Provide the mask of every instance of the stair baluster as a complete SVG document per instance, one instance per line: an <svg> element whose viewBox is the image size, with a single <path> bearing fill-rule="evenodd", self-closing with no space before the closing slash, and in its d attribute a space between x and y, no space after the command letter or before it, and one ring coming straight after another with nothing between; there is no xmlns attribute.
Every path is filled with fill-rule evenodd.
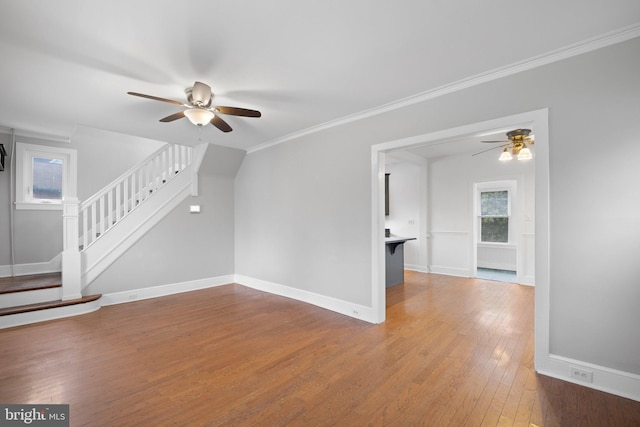
<svg viewBox="0 0 640 427"><path fill-rule="evenodd" d="M127 172L110 184L85 201L80 204L80 239L79 246L85 251L98 238L108 231L148 198L164 184L170 180L178 173L186 168L191 162L191 147L175 145L168 145L155 153L149 158Z"/></svg>

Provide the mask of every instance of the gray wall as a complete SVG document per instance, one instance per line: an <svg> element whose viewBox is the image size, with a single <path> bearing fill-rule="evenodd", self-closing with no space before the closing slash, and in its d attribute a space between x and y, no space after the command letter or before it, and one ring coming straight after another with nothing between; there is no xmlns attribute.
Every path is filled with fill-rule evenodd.
<svg viewBox="0 0 640 427"><path fill-rule="evenodd" d="M81 201L86 199L120 176L132 167L166 144L163 142L85 127L79 126L71 137L71 143L63 146L77 149L78 159L78 197Z"/></svg>
<svg viewBox="0 0 640 427"><path fill-rule="evenodd" d="M5 170L0 172L0 258L0 266L9 265L11 257L10 254L9 237L10 229L10 211L12 208L10 204L10 167L9 169L10 156L5 159ZM9 134L0 133L0 144L3 144L9 155L11 150L10 143L11 139Z"/></svg>
<svg viewBox="0 0 640 427"><path fill-rule="evenodd" d="M94 129L79 127L71 137L70 143L48 141L40 139L17 136L15 141L42 145L76 149L78 160L78 198L83 201L166 143ZM15 265L47 262L62 252L62 211L14 210L14 238ZM9 180L10 169L7 167L0 175L0 235L9 236L10 185ZM3 237L0 241L0 266L10 265L10 252L9 239ZM10 150L10 135L0 134L0 141L5 141L5 147Z"/></svg>
<svg viewBox="0 0 640 427"><path fill-rule="evenodd" d="M102 293L110 293L234 274L234 178L246 152L240 150L210 145L201 166L199 174L199 195L195 197L190 196L133 246L93 282L86 289L85 294ZM189 214L189 205L201 205L201 214Z"/></svg>
<svg viewBox="0 0 640 427"><path fill-rule="evenodd" d="M638 169L640 124L640 38L586 54L322 132L249 154L241 167L236 182L236 273L365 305L371 301L371 226L370 145L548 107L550 116L550 186L551 262L550 266L551 320L550 350L555 354L640 375L640 310L636 307L640 298L638 254L640 250L640 193Z"/></svg>
<svg viewBox="0 0 640 427"><path fill-rule="evenodd" d="M236 183L236 273L360 304L370 305L370 204L369 189L370 165L369 144L365 141L345 140L341 131L313 135L293 144L284 144L248 155L242 165Z"/></svg>
<svg viewBox="0 0 640 427"><path fill-rule="evenodd" d="M62 251L62 220L61 211L48 211L16 210L11 203L11 181L12 167L11 136L6 134L0 134L0 140L4 144L9 156L5 160L5 170L0 173L0 235L4 237L0 238L0 266L11 266L10 225L10 214L12 209L14 214L14 244L15 264L26 264L48 262ZM48 142L33 138L17 137L17 141L35 144L48 144ZM61 144L49 144L53 145L63 145Z"/></svg>

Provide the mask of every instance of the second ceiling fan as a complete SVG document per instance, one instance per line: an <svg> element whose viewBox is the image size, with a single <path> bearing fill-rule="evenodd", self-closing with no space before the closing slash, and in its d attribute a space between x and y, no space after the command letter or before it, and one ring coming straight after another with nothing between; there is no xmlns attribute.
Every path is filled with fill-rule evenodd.
<svg viewBox="0 0 640 427"><path fill-rule="evenodd" d="M527 145L533 145L535 141L530 129L516 129L506 133L508 140L488 141L480 141L483 143L499 143L502 145L478 152L472 155L473 156L489 151L500 148L502 148L503 152L499 159L500 161L511 160L515 155L520 160L530 160L533 156Z"/></svg>
<svg viewBox="0 0 640 427"><path fill-rule="evenodd" d="M204 83L196 81L192 87L185 89L187 99L187 103L178 101L135 92L126 92L130 95L186 107L186 109L168 116L159 120L162 122L171 122L186 117L195 125L202 126L210 123L223 132L229 132L233 130L218 114L248 117L261 117L260 111L235 107L217 106L213 105L213 94L210 86Z"/></svg>

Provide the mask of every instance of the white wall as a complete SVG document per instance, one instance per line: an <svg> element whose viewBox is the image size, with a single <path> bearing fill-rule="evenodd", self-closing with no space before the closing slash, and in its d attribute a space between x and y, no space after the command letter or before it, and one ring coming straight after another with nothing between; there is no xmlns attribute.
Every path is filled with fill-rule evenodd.
<svg viewBox="0 0 640 427"><path fill-rule="evenodd" d="M477 243L477 267L482 268L502 270L513 271L517 271L517 248L515 244L503 245L499 246L489 244ZM533 250L530 254L533 259L532 261L535 262Z"/></svg>
<svg viewBox="0 0 640 427"><path fill-rule="evenodd" d="M417 158L411 161L407 161L401 157L395 159L391 154L386 157L386 172L390 174L389 178L390 196L390 213L385 219L385 228L389 228L392 235L396 236L417 238L415 240L407 241L404 245L404 261L406 269L427 272L426 233L425 235L426 219L425 205L426 201L426 160ZM408 153L399 153L399 155L408 155Z"/></svg>
<svg viewBox="0 0 640 427"><path fill-rule="evenodd" d="M476 276L473 266L474 256L473 247L477 221L474 215L474 184L481 186L489 182L502 181L516 181L517 185L512 210L513 231L521 243L521 269L519 275L520 283L534 284L535 251L531 243L535 235L535 181L534 166L535 158L526 162L514 160L507 162L498 161L499 149L474 156L467 154L436 158L429 161L429 196L428 200L429 234L429 267L431 272L471 277ZM516 248L496 248L480 244L477 250L478 266L491 268L508 267L517 265ZM478 144L478 152L486 148Z"/></svg>
<svg viewBox="0 0 640 427"><path fill-rule="evenodd" d="M640 155L640 90L640 39L632 40L355 122L249 154L238 175L236 190L236 272L336 299L366 304L371 302L371 145L548 107L550 132L550 352L563 357L640 376L640 310L636 309L640 298L638 254L640 250L640 186L629 185L639 179L636 160ZM462 218L439 215L435 210L432 224L442 230L468 232L470 226ZM451 209L467 210L464 201L451 200ZM467 181L453 176L453 185L469 186Z"/></svg>
<svg viewBox="0 0 640 427"><path fill-rule="evenodd" d="M477 231L477 221L474 210L474 184L481 185L488 182L510 180L519 182L518 188L515 194L512 219L514 235L523 242L525 230L533 236L535 182L533 161L525 163L514 161L504 163L497 160L499 153L490 152L475 156L467 154L431 159L429 166L429 249L430 258L429 267L431 272L470 277L475 277L474 262L474 235ZM477 245L477 265L492 268L516 266L516 246L497 250L486 245ZM523 245L522 254L528 265L534 265L534 252L532 247ZM533 283L533 270L530 270L526 283Z"/></svg>

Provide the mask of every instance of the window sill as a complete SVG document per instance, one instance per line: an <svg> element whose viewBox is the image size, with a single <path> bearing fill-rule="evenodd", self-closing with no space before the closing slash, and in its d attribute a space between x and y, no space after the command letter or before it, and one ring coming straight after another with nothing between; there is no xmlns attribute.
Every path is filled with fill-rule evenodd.
<svg viewBox="0 0 640 427"><path fill-rule="evenodd" d="M15 202L15 206L17 210L62 210L63 208L62 204L57 202L47 203L39 203L19 202Z"/></svg>

